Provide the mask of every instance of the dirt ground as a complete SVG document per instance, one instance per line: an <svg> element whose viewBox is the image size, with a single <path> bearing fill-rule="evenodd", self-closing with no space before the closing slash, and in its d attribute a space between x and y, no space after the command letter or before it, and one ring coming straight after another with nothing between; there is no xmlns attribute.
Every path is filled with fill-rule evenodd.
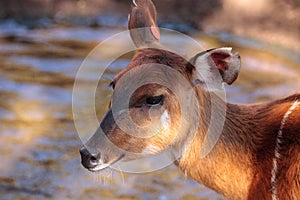
<svg viewBox="0 0 300 200"><path fill-rule="evenodd" d="M259 0L255 1L251 0L187 0L183 1L179 0L153 0L157 7L160 21L179 23L185 23L193 27L203 31L224 31L265 41L271 43L281 45L295 50L300 51L300 0ZM0 0L0 18L20 18L27 17L31 18L48 17L64 17L81 16L88 17L106 14L113 14L126 17L129 12L131 4L131 0L47 0L43 1L31 0L17 1L19 0L9 0L11 1Z"/></svg>

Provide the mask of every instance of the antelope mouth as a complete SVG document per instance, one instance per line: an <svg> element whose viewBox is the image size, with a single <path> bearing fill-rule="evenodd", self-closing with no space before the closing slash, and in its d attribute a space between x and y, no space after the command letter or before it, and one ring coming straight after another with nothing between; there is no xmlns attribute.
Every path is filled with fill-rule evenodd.
<svg viewBox="0 0 300 200"><path fill-rule="evenodd" d="M89 171L94 172L98 172L103 170L116 163L120 161L125 155L123 154L116 159L111 162L107 163L104 163L100 160L97 165L97 166L91 168L87 168Z"/></svg>

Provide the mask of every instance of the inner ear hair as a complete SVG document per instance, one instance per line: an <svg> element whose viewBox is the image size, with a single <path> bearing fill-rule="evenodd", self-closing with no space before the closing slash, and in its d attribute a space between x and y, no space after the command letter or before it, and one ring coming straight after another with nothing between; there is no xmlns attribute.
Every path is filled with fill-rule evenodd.
<svg viewBox="0 0 300 200"><path fill-rule="evenodd" d="M218 83L219 78L218 77L218 73L221 77L223 82L229 85L233 83L237 79L239 72L241 64L240 57L238 53L233 53L231 47L223 47L221 48L217 48L208 50L200 53L193 57L190 61L195 67L196 69L193 80L194 83L201 81L206 82L211 85L215 85L216 86L223 83Z"/></svg>

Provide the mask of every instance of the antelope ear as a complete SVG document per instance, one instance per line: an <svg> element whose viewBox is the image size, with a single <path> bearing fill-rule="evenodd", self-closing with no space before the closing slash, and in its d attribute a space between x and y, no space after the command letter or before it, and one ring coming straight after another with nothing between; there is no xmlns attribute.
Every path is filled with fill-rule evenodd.
<svg viewBox="0 0 300 200"><path fill-rule="evenodd" d="M134 5L130 14L129 17L128 29L130 30L130 34L133 41L137 48L138 47L139 47L151 44L157 42L159 42L160 38L160 33L157 24L156 18L157 14L156 9L152 1L150 0L133 0Z"/></svg>
<svg viewBox="0 0 300 200"><path fill-rule="evenodd" d="M193 75L193 82L196 83L198 82L207 84L218 87L224 82L229 85L233 83L237 79L239 72L241 64L240 57L238 53L232 53L232 47L223 47L209 50L198 54L191 59L190 63L194 65L196 69ZM217 78L220 77L222 78Z"/></svg>

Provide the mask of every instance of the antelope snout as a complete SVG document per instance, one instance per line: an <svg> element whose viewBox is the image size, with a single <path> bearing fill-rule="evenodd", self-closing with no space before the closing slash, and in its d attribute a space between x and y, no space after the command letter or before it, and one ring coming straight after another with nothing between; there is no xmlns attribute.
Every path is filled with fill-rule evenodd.
<svg viewBox="0 0 300 200"><path fill-rule="evenodd" d="M90 153L86 147L82 147L80 150L81 160L82 165L86 168L88 169L92 169L98 166L100 158L100 153L96 154L94 154Z"/></svg>

